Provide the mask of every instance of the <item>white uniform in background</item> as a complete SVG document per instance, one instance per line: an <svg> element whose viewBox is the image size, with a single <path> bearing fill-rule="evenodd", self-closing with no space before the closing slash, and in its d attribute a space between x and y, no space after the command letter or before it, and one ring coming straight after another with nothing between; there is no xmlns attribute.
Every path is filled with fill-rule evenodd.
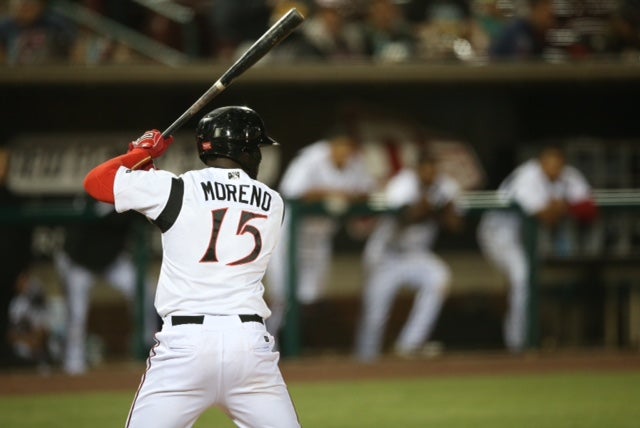
<svg viewBox="0 0 640 428"><path fill-rule="evenodd" d="M529 265L521 234L521 214L512 210L495 210L484 213L479 224L477 236L480 247L485 256L500 270L507 276L510 287L508 309L504 323L504 339L507 349L516 352L521 351L526 343L528 327L527 322L527 308L529 296ZM570 166L565 166L558 180L551 182L542 169L537 159L532 159L517 167L501 184L498 189L499 197L505 202L517 204L523 211L525 215L532 216L543 210L552 199L561 199L571 204L590 199L591 189L586 179L578 170Z"/></svg>
<svg viewBox="0 0 640 428"><path fill-rule="evenodd" d="M163 257L156 296L155 305L164 322L162 331L157 334L157 344L151 352L146 373L131 409L128 426L190 427L207 408L218 405L241 427L289 427L300 426L278 366L279 354L273 351L274 339L265 329L264 321L271 313L263 298L262 278L272 252L279 240L283 213L283 202L279 194L262 183L252 179L241 169L208 168L188 172L178 177L166 171L131 171L121 166L117 173L114 186L115 204L118 212L134 209L153 220L162 230Z"/></svg>
<svg viewBox="0 0 640 428"><path fill-rule="evenodd" d="M396 295L405 286L417 291L412 310L395 344L396 353L408 355L419 351L431 334L440 312L450 278L450 270L443 260L431 251L439 228L435 220L431 219L408 225L402 225L396 216L384 216L367 242L364 253L367 281L363 295L362 314L356 340L356 356L363 361L371 361L378 357L382 350L385 327ZM453 179L441 174L426 191L422 189L418 176L413 170L404 169L392 178L385 189L385 196L390 209L398 209L418 202L425 194L430 204L436 209L452 203L456 206L460 188Z"/></svg>
<svg viewBox="0 0 640 428"><path fill-rule="evenodd" d="M285 199L295 199L314 189L322 189L350 193L367 193L374 188L374 180L368 171L364 160L358 155L343 169L337 169L331 160L330 143L326 141L319 141L305 148L293 159L283 176L280 186L280 192ZM326 287L326 280L329 270L332 254L332 241L338 225L335 219L325 216L304 217L298 224L297 247L297 297L302 304L314 303L323 297ZM278 332L284 321L287 295L288 245L290 218L286 211L282 240L273 256L267 272L268 286L267 290L273 315L269 320L269 329L274 335Z"/></svg>

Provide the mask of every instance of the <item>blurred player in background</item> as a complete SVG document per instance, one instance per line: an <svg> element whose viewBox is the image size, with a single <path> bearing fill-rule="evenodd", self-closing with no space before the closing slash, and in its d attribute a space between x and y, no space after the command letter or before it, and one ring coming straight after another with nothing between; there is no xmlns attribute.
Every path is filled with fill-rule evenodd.
<svg viewBox="0 0 640 428"><path fill-rule="evenodd" d="M316 142L305 148L292 160L285 172L280 184L280 192L285 199L296 199L306 202L322 202L329 211L339 215L346 211L352 203L365 201L376 184L367 169L356 138L345 132L339 131L327 139ZM298 300L303 304L308 305L318 302L324 296L332 255L333 239L338 227L337 218L324 215L307 216L298 223L296 240L297 248L297 268L298 276L295 280ZM284 236L272 258L267 274L269 286L267 290L273 313L268 325L271 333L276 335L282 327L286 310L288 263L288 242L290 217L285 215Z"/></svg>
<svg viewBox="0 0 640 428"><path fill-rule="evenodd" d="M284 209L283 201L278 193L256 179L262 157L260 146L274 144L258 114L247 107L232 106L218 108L201 118L196 129L196 148L205 168L189 171L179 176L167 171L154 169L153 159L161 157L174 140L154 129L130 143L128 153L102 163L89 173L85 181L85 190L96 199L113 204L118 212L134 210L143 214L162 231L163 258L154 305L163 319L162 331L156 335L156 346L151 350L148 365L130 411L127 427L191 427L205 410L217 405L239 427L299 427L296 413L278 365L279 354L273 351L274 339L266 330L264 321L271 313L263 298L264 289L262 280L271 255L280 238Z"/></svg>
<svg viewBox="0 0 640 428"><path fill-rule="evenodd" d="M377 358L382 351L385 328L394 299L402 287L409 287L417 291L412 310L395 344L394 352L400 356L409 357L421 355L437 321L446 293L450 278L450 270L444 261L432 251L440 226L452 231L459 231L463 222L462 212L458 204L460 188L455 180L438 171L437 160L426 151L422 151L415 168L405 168L392 177L384 191L388 207L393 213L382 218L367 242L364 254L364 261L366 269L366 285L364 289L361 319L356 341L357 358L367 363Z"/></svg>
<svg viewBox="0 0 640 428"><path fill-rule="evenodd" d="M522 238L522 215L534 217L543 226L553 228L566 218L572 217L582 222L590 222L595 218L597 211L591 196L591 189L583 174L573 167L567 164L564 152L559 147L549 146L542 149L538 157L527 161L516 168L501 184L498 189L499 198L517 207L522 211L506 210L487 211L482 217L478 227L478 241L485 256L501 271L506 275L510 286L508 308L504 323L504 342L510 352L519 352L525 349L528 329L527 318L527 310L529 298L529 276L530 268Z"/></svg>
<svg viewBox="0 0 640 428"><path fill-rule="evenodd" d="M76 223L66 226L63 249L54 258L56 268L61 278L65 293L67 309L65 348L63 360L63 368L67 374L78 375L86 372L88 365L86 348L88 319L92 288L101 277L110 285L122 293L133 309L136 296L137 271L128 246L133 235L132 229L135 213L119 214L115 212L112 205L98 203L95 209L100 218L94 222ZM158 323L151 302L152 290L146 290L145 343L150 344Z"/></svg>

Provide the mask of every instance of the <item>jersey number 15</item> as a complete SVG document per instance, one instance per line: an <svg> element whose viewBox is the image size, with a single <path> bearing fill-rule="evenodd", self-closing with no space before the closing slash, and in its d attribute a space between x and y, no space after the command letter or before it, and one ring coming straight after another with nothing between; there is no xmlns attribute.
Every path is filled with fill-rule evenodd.
<svg viewBox="0 0 640 428"><path fill-rule="evenodd" d="M268 217L265 215L242 211L236 231L236 235L242 235L248 233L254 236L254 247L248 255L238 260L227 264L229 266L235 266L253 262L258 256L262 248L262 238L258 229L249 223L252 220L258 218L264 218ZM213 225L209 245L205 253L200 261L201 263L212 262L219 262L216 249L217 242L221 225L229 208L224 208L212 211Z"/></svg>

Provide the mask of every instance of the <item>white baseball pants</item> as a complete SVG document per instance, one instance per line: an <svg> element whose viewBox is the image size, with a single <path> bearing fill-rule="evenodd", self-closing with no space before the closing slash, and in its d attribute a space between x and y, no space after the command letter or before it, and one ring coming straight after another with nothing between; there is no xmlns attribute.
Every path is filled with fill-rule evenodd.
<svg viewBox="0 0 640 428"><path fill-rule="evenodd" d="M526 344L528 325L527 309L529 296L529 265L525 250L521 241L519 230L509 227L498 219L490 217L482 220L478 229L478 242L481 250L487 259L498 269L506 275L509 285L508 309L504 319L503 332L505 345L511 352L520 352Z"/></svg>
<svg viewBox="0 0 640 428"><path fill-rule="evenodd" d="M356 355L362 361L372 361L378 357L382 349L384 334L390 311L397 293L405 286L417 290L412 309L398 338L395 347L398 351L408 353L419 350L431 334L440 313L450 278L450 269L439 257L431 253L412 253L410 254L388 255L382 262L372 267L368 273L368 281L364 290L361 319L356 340Z"/></svg>
<svg viewBox="0 0 640 428"><path fill-rule="evenodd" d="M237 315L224 316L205 316L203 324L172 325L171 317L166 317L162 331L156 335L157 345L152 349L141 384L132 406L126 426L130 428L176 428L191 427L205 410L212 407L218 407L231 418L239 428L282 428L299 427L297 415L278 365L279 353L273 351L274 339L260 322L242 322Z"/></svg>

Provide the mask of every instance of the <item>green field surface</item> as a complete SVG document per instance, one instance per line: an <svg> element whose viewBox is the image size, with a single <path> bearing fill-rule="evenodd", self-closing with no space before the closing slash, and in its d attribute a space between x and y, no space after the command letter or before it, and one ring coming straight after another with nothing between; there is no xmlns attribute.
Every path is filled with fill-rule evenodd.
<svg viewBox="0 0 640 428"><path fill-rule="evenodd" d="M459 427L488 428L519 427L546 428L550 427L609 428L640 427L640 372L587 373L419 378L410 380L388 380L380 381L291 383L290 389L304 427L341 428L382 427ZM11 396L0 396L0 428L63 427L67 428L84 427L90 428L123 427L134 391L118 393L99 393ZM231 427L235 426L216 409L206 412L195 427Z"/></svg>

